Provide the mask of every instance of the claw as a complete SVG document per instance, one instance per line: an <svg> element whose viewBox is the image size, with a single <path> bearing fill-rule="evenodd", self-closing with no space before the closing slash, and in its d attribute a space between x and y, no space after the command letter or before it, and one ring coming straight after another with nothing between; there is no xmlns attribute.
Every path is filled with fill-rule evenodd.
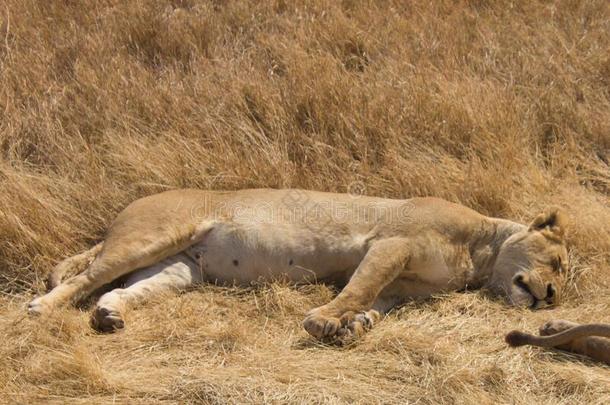
<svg viewBox="0 0 610 405"><path fill-rule="evenodd" d="M320 310L316 309L309 312L303 323L303 325L307 332L318 339L322 339L335 337L343 339L349 339L361 336L373 327L375 323L380 317L378 312L374 310L370 310L365 312L356 313L352 311L345 312L340 318L322 315Z"/></svg>

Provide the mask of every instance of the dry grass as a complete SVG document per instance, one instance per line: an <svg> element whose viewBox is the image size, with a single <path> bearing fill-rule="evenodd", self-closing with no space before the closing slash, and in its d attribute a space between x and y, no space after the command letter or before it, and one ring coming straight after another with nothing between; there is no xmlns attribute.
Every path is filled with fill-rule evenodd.
<svg viewBox="0 0 610 405"><path fill-rule="evenodd" d="M349 1L101 1L97 2L5 0L0 8L0 330L0 402L224 402L575 403L609 403L610 369L573 356L534 349L507 350L499 336L515 327L533 330L549 317L610 323L610 4L606 1ZM41 281L53 263L100 240L113 216L135 198L170 188L187 187L230 189L262 186L344 191L353 181L362 181L371 195L399 197L435 195L466 204L486 214L527 221L549 202L566 207L573 221L569 240L574 269L565 305L551 311L534 312L511 309L478 293L454 294L408 305L392 314L357 344L344 348L322 346L309 339L299 325L306 310L329 299L333 292L322 286L295 288L277 284L247 291L206 287L177 296L165 297L127 314L127 330L111 336L98 336L87 327L87 310L67 309L46 320L24 317L25 302L44 289Z"/></svg>

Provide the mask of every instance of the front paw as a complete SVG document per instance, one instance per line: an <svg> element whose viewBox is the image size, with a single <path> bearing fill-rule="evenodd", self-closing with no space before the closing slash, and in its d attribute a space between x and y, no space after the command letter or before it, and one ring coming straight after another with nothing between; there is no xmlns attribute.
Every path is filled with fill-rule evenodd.
<svg viewBox="0 0 610 405"><path fill-rule="evenodd" d="M369 330L379 321L381 317L378 311L371 309L372 310L355 313L352 312L344 314L341 318L342 327L338 332L338 334L344 342L347 342L360 337Z"/></svg>
<svg viewBox="0 0 610 405"><path fill-rule="evenodd" d="M337 338L343 342L347 342L359 337L372 328L380 319L379 311L373 310L359 312L347 311L338 316L328 311L321 307L313 310L307 315L303 323L305 329L309 334L318 339Z"/></svg>
<svg viewBox="0 0 610 405"><path fill-rule="evenodd" d="M336 317L324 312L321 308L316 308L308 313L302 325L309 334L318 339L335 336L341 327L341 321L339 317Z"/></svg>

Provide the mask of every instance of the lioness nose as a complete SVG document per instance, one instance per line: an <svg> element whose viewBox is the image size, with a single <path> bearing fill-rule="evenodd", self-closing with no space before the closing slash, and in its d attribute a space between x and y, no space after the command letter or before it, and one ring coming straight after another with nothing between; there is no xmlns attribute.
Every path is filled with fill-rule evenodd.
<svg viewBox="0 0 610 405"><path fill-rule="evenodd" d="M552 283L548 283L547 285L547 289L545 301L549 304L553 304L556 302L557 296L557 292L555 288Z"/></svg>

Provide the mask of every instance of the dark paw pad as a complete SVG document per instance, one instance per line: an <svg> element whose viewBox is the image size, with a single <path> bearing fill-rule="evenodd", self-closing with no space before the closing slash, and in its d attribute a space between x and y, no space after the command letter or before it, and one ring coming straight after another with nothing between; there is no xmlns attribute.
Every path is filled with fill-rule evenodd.
<svg viewBox="0 0 610 405"><path fill-rule="evenodd" d="M97 307L91 317L91 324L93 328L101 332L106 333L111 333L124 328L124 322L122 318L118 312L101 307Z"/></svg>

